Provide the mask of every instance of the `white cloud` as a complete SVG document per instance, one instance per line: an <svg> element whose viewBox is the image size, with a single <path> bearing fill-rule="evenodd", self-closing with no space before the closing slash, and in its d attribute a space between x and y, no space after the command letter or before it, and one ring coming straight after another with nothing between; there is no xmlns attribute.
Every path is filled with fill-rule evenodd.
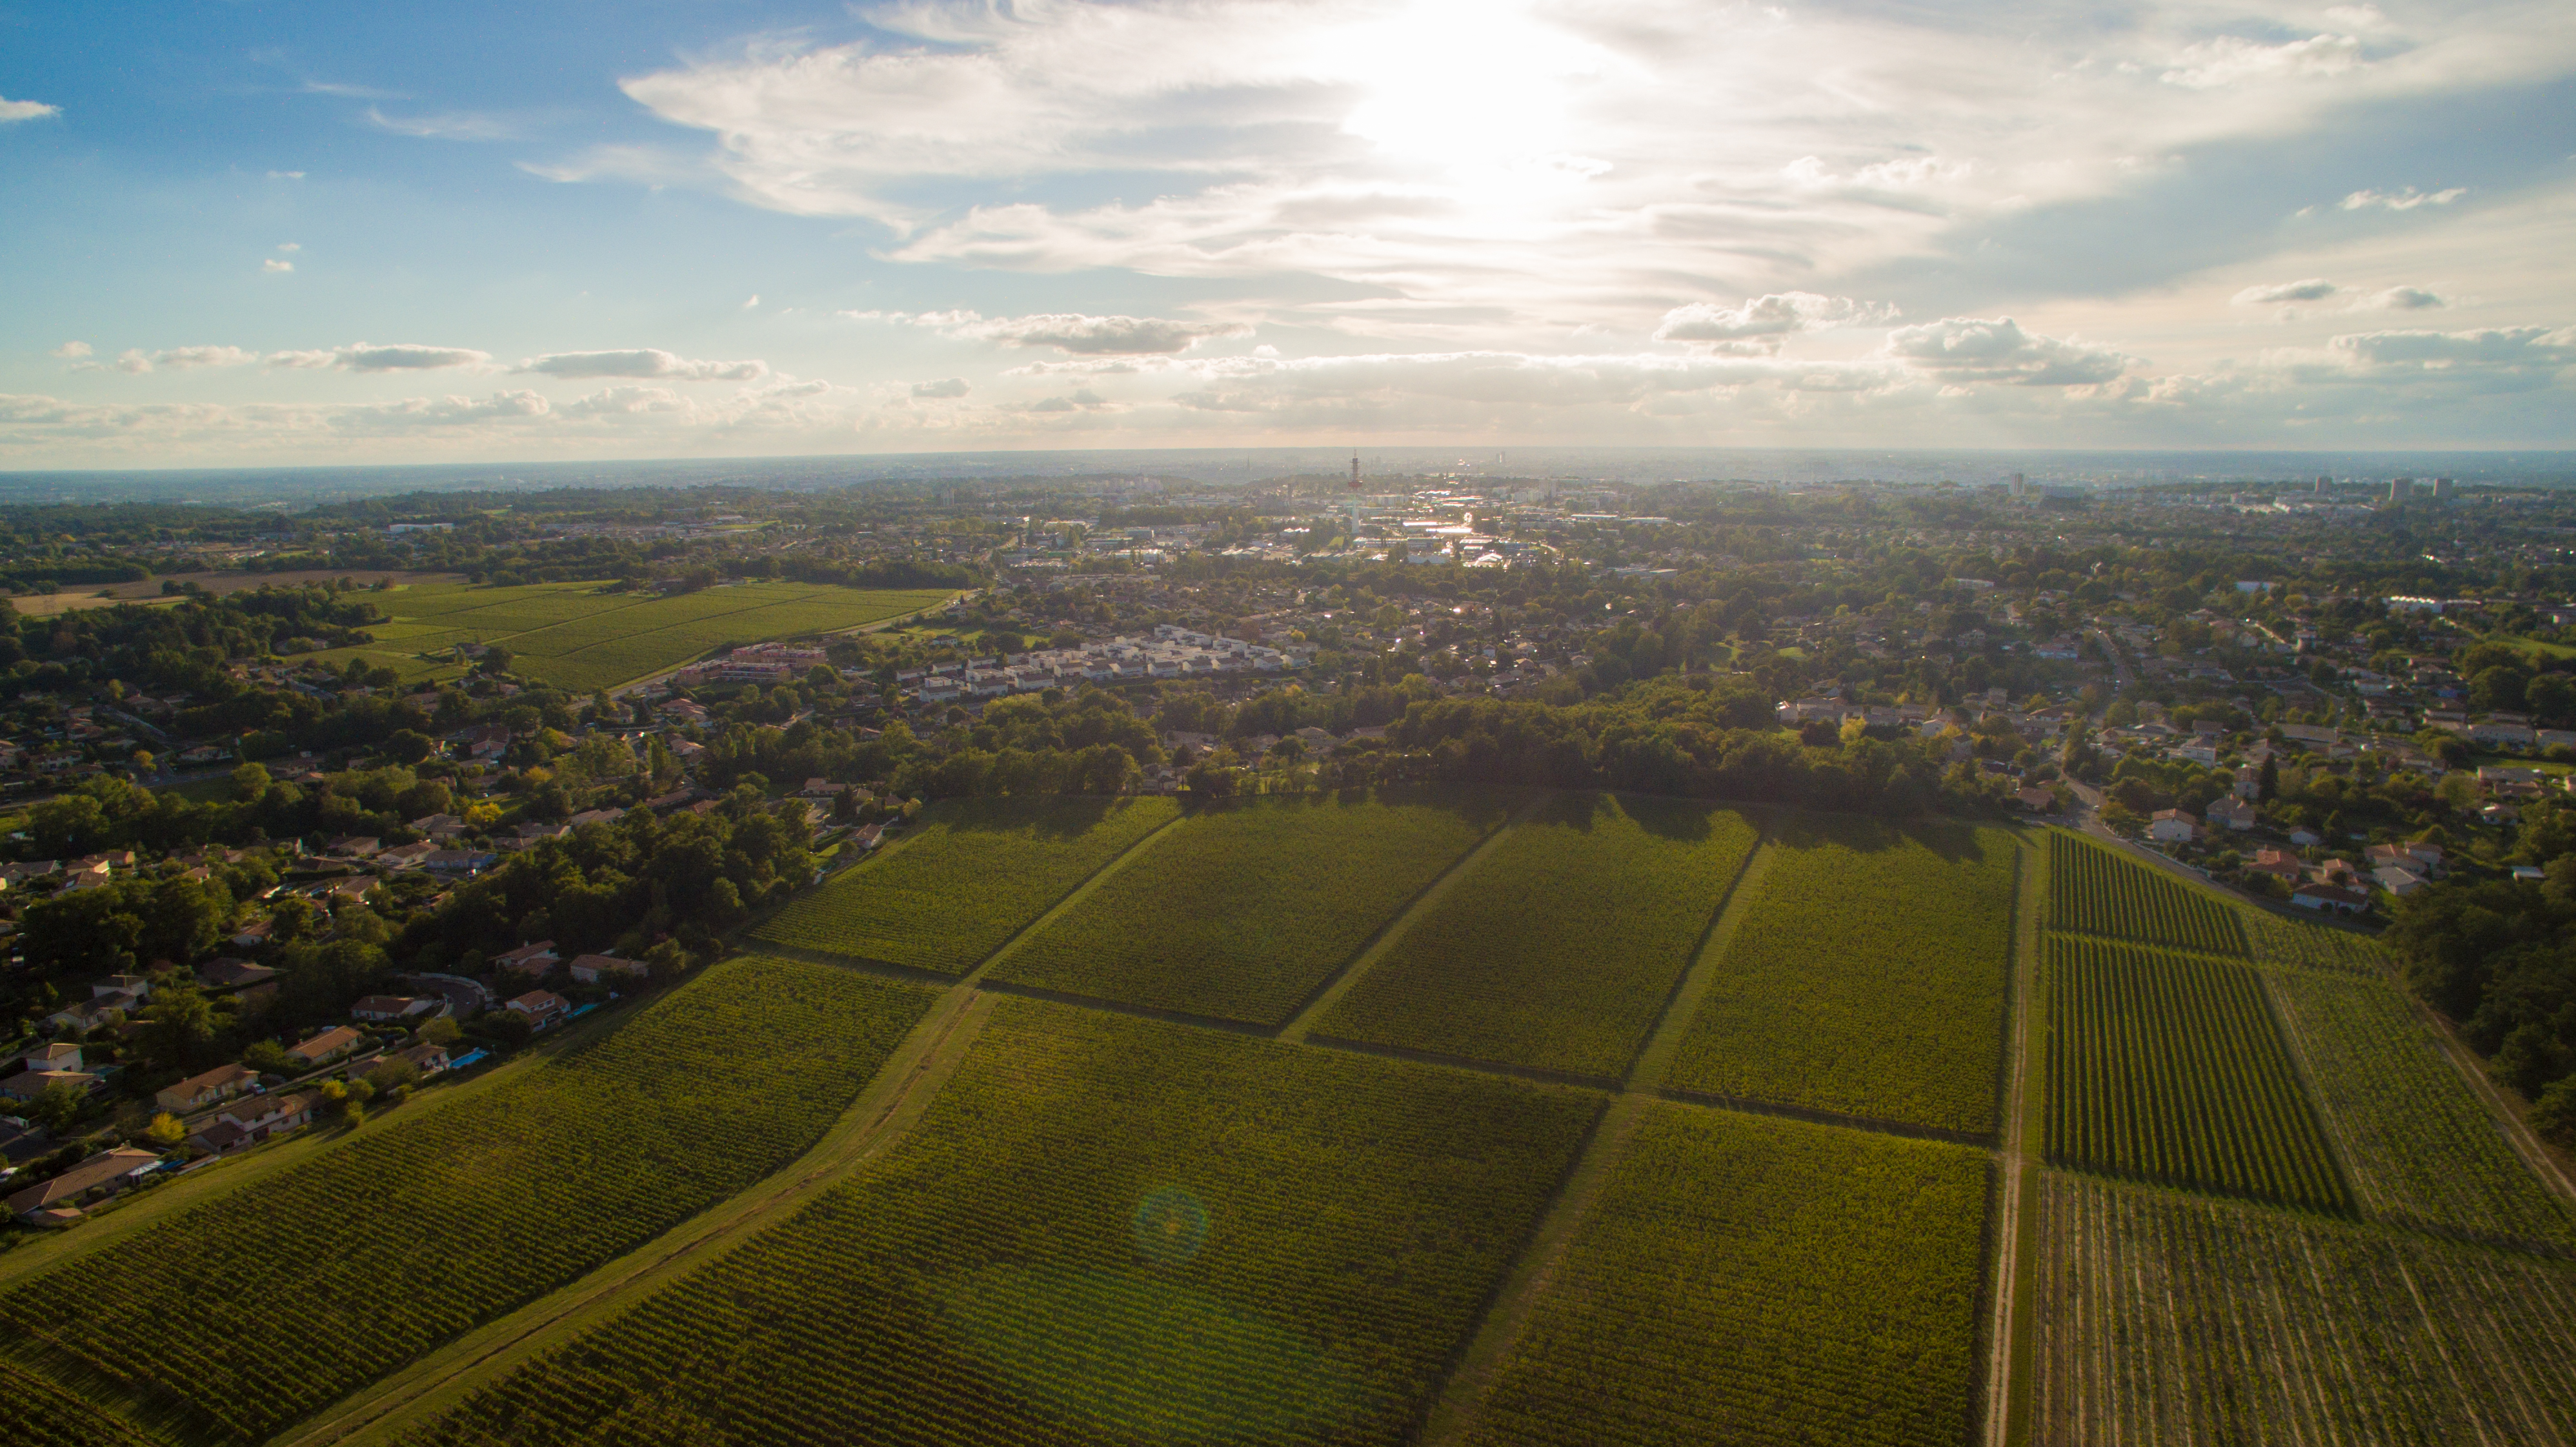
<svg viewBox="0 0 2576 1447"><path fill-rule="evenodd" d="M51 351L49 355L59 359L74 360L86 358L92 355L92 349L89 343L75 340L68 341Z"/></svg>
<svg viewBox="0 0 2576 1447"><path fill-rule="evenodd" d="M2226 35L2185 48L2174 67L2163 72L2160 78L2167 84L2195 90L2212 89L2251 80L2270 81L2344 75L2364 64L2361 42L2354 36L2322 34L2303 40L2270 45Z"/></svg>
<svg viewBox="0 0 2576 1447"><path fill-rule="evenodd" d="M519 124L505 117L479 112L458 112L399 117L386 115L377 107L369 106L365 113L370 122L383 129L412 137L480 141L517 139L522 134Z"/></svg>
<svg viewBox="0 0 2576 1447"><path fill-rule="evenodd" d="M262 261L262 273L273 274L292 273L296 269L293 262L276 258L269 258Z"/></svg>
<svg viewBox="0 0 2576 1447"><path fill-rule="evenodd" d="M755 381L768 374L768 366L762 361L721 361L686 359L656 348L546 354L521 361L514 371L565 378L648 378L693 381Z"/></svg>
<svg viewBox="0 0 2576 1447"><path fill-rule="evenodd" d="M2352 211L2376 207L2400 212L2411 211L2424 206L2449 206L2468 193L2468 188L2456 187L2429 193L2421 193L2410 187L2398 192L2389 193L2368 189L2358 190L2347 195L2337 204L2339 210Z"/></svg>
<svg viewBox="0 0 2576 1447"><path fill-rule="evenodd" d="M405 344L373 344L363 342L327 350L282 351L269 354L264 360L269 367L300 370L337 369L363 373L430 370L458 367L480 367L492 362L490 354L473 349Z"/></svg>
<svg viewBox="0 0 2576 1447"><path fill-rule="evenodd" d="M761 302L760 294L754 293L743 304L743 310L757 309Z"/></svg>
<svg viewBox="0 0 2576 1447"><path fill-rule="evenodd" d="M0 124L51 117L61 114L58 106L39 102L22 100L10 100L0 96Z"/></svg>
<svg viewBox="0 0 2576 1447"><path fill-rule="evenodd" d="M1695 344L1711 351L1745 355L1777 354L1790 334L1849 326L1884 325L1900 316L1893 306L1805 292L1789 292L1748 299L1741 307L1726 308L1710 303L1691 303L1667 312L1654 334L1656 340Z"/></svg>
<svg viewBox="0 0 2576 1447"><path fill-rule="evenodd" d="M2126 370L2131 360L2114 350L2025 332L2010 316L1998 319L1950 318L1929 324L1897 328L1888 335L1886 353L1913 367L1950 382L2001 382L2038 386L2094 385L2113 381Z"/></svg>
<svg viewBox="0 0 2576 1447"><path fill-rule="evenodd" d="M307 173L300 170L283 171L277 170L271 170L266 173L268 179L282 179L299 180L304 179Z"/></svg>
<svg viewBox="0 0 2576 1447"><path fill-rule="evenodd" d="M571 416L637 416L651 414L686 413L692 410L692 404L678 393L666 387L633 385L623 385L604 389L568 404L560 410Z"/></svg>
<svg viewBox="0 0 2576 1447"><path fill-rule="evenodd" d="M2336 336L2327 345L2334 359L2355 370L2369 373L2466 374L2501 369L2550 371L2576 363L2576 327L2549 329L2537 325L2455 331L2393 330Z"/></svg>
<svg viewBox="0 0 2576 1447"><path fill-rule="evenodd" d="M1010 347L1049 347L1077 356L1143 356L1179 354L1206 340L1251 335L1252 326L1230 322L1197 323L1166 319L1057 313L988 318L966 311L913 313L869 311L843 313L849 320L874 321L923 327L952 338L991 341Z"/></svg>
<svg viewBox="0 0 2576 1447"><path fill-rule="evenodd" d="M130 349L120 354L112 365L117 370L132 373L148 373L162 368L185 370L198 368L238 366L257 361L257 354L232 346L198 345L149 351Z"/></svg>
<svg viewBox="0 0 2576 1447"><path fill-rule="evenodd" d="M952 399L965 397L972 390L970 385L964 378L953 377L937 380L912 384L909 390L911 397L925 399Z"/></svg>
<svg viewBox="0 0 2576 1447"><path fill-rule="evenodd" d="M2428 290L2410 286L2396 286L2362 299L2356 305L2357 309L2396 310L2444 309L2449 304L2446 299Z"/></svg>
<svg viewBox="0 0 2576 1447"><path fill-rule="evenodd" d="M281 252L288 253L298 252L302 249L300 243L290 242L279 243L275 249Z"/></svg>

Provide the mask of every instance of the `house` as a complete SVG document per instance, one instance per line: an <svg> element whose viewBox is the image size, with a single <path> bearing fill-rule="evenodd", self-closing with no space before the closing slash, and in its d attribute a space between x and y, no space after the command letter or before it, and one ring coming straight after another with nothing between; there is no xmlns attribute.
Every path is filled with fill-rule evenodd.
<svg viewBox="0 0 2576 1447"><path fill-rule="evenodd" d="M450 1057L445 1045L433 1043L421 1043L388 1053L384 1062L409 1064L423 1077L439 1074L450 1068Z"/></svg>
<svg viewBox="0 0 2576 1447"><path fill-rule="evenodd" d="M82 1203L123 1191L141 1176L161 1168L160 1157L149 1151L120 1147L91 1157L47 1180L10 1195L3 1204L11 1216L31 1224L67 1224L80 1218Z"/></svg>
<svg viewBox="0 0 2576 1447"><path fill-rule="evenodd" d="M84 1065L82 1046L65 1043L52 1043L37 1048L26 1053L21 1062L25 1069L31 1071L80 1071Z"/></svg>
<svg viewBox="0 0 2576 1447"><path fill-rule="evenodd" d="M238 948L256 948L267 943L272 935L274 926L272 920L262 917L248 922L229 938L229 943Z"/></svg>
<svg viewBox="0 0 2576 1447"><path fill-rule="evenodd" d="M534 1030L545 1030L569 1016L571 1006L563 997L546 990L534 990L508 1000L505 1007L526 1017Z"/></svg>
<svg viewBox="0 0 2576 1447"><path fill-rule="evenodd" d="M339 836L330 840L326 846L325 854L347 858L366 858L379 852L383 846L379 837L372 836Z"/></svg>
<svg viewBox="0 0 2576 1447"><path fill-rule="evenodd" d="M399 1022L429 1017L444 1013L445 1003L442 999L383 995L368 995L355 1002L351 1009L352 1018L373 1022Z"/></svg>
<svg viewBox="0 0 2576 1447"><path fill-rule="evenodd" d="M497 758L507 751L512 739L511 731L504 725L488 724L465 729L451 736L469 759L486 761Z"/></svg>
<svg viewBox="0 0 2576 1447"><path fill-rule="evenodd" d="M198 984L207 989L239 989L261 984L275 978L280 972L272 968L252 964L229 957L219 957L200 966L195 973Z"/></svg>
<svg viewBox="0 0 2576 1447"><path fill-rule="evenodd" d="M117 974L92 982L89 987L93 1001L106 1002L113 1008L132 1008L131 1003L116 1003L116 997L122 996L135 1003L151 996L153 989L150 980L145 976L133 974Z"/></svg>
<svg viewBox="0 0 2576 1447"><path fill-rule="evenodd" d="M2357 913L2368 906L2368 895L2360 890L2327 883L2308 883L2294 889L2291 902L2294 906L2329 913Z"/></svg>
<svg viewBox="0 0 2576 1447"><path fill-rule="evenodd" d="M2206 811L2206 818L2211 827L2223 827L2239 832L2252 829L2258 821L2257 811L2242 799L2227 797L2212 802Z"/></svg>
<svg viewBox="0 0 2576 1447"><path fill-rule="evenodd" d="M561 961L553 946L553 940L530 943L494 956L490 962L493 969L528 974L540 974Z"/></svg>
<svg viewBox="0 0 2576 1447"><path fill-rule="evenodd" d="M239 1064L228 1064L199 1074L156 1092L155 1102L160 1109L184 1115L230 1099L249 1089L259 1078L257 1072Z"/></svg>
<svg viewBox="0 0 2576 1447"><path fill-rule="evenodd" d="M374 863L398 869L418 867L429 857L440 852L440 845L429 841L422 841L407 845L398 846L381 851L375 858ZM440 837L454 838L452 834Z"/></svg>
<svg viewBox="0 0 2576 1447"><path fill-rule="evenodd" d="M324 1030L287 1049L286 1055L308 1065L320 1065L347 1055L357 1048L363 1038L353 1027L341 1026Z"/></svg>
<svg viewBox="0 0 2576 1447"><path fill-rule="evenodd" d="M468 827L467 820L452 814L441 813L422 817L409 822L406 827L414 832L439 840L450 839L467 831Z"/></svg>
<svg viewBox="0 0 2576 1447"><path fill-rule="evenodd" d="M219 1157L254 1144L256 1139L247 1131L229 1121L219 1119L208 1122L189 1134L187 1141L191 1147Z"/></svg>
<svg viewBox="0 0 2576 1447"><path fill-rule="evenodd" d="M439 849L421 857L420 866L431 872L449 875L471 876L498 863L498 855L487 851L464 849Z"/></svg>
<svg viewBox="0 0 2576 1447"><path fill-rule="evenodd" d="M2240 766L2235 772L2232 790L2236 797L2249 801L2258 800L2261 796L2260 769L2251 764Z"/></svg>
<svg viewBox="0 0 2576 1447"><path fill-rule="evenodd" d="M569 973L575 982L585 984L596 983L602 975L616 975L643 979L649 972L649 967L639 960L631 960L605 954L585 954L576 957L569 965Z"/></svg>
<svg viewBox="0 0 2576 1447"><path fill-rule="evenodd" d="M827 778L817 777L808 777L800 794L809 798L834 798L842 790L843 786Z"/></svg>
<svg viewBox="0 0 2576 1447"><path fill-rule="evenodd" d="M2156 810L2147 829L2148 837L2160 842L2189 842L2199 837L2200 829L2188 813L2180 809Z"/></svg>
<svg viewBox="0 0 2576 1447"><path fill-rule="evenodd" d="M625 810L617 808L604 808L580 812L571 816L567 823L571 829L578 829L590 824L611 824L624 817Z"/></svg>
<svg viewBox="0 0 2576 1447"><path fill-rule="evenodd" d="M309 1124L322 1098L320 1091L300 1091L283 1094L248 1097L237 1101L218 1112L218 1120L233 1125L253 1141L270 1138Z"/></svg>
<svg viewBox="0 0 2576 1447"><path fill-rule="evenodd" d="M2323 836L2315 831L2305 826L2295 826L2289 831L2288 838L2292 844L2301 847L2311 847L2323 842Z"/></svg>
<svg viewBox="0 0 2576 1447"><path fill-rule="evenodd" d="M2035 786L2020 788L2014 796L2020 806L2033 812L2046 812L2054 806L2054 795L2047 789Z"/></svg>
<svg viewBox="0 0 2576 1447"><path fill-rule="evenodd" d="M2406 867L2391 865L2374 869L2372 877L2379 887L2396 896L2403 897L2426 887L2428 882L2423 876Z"/></svg>
<svg viewBox="0 0 2576 1447"><path fill-rule="evenodd" d="M2248 871L2270 875L2295 886L2306 878L2307 868L2304 862L2294 855L2278 849L2264 848L2258 850L2253 861L2245 866Z"/></svg>
<svg viewBox="0 0 2576 1447"><path fill-rule="evenodd" d="M33 1100L57 1085L68 1085L87 1093L102 1079L99 1075L79 1070L36 1069L31 1068L0 1080L0 1094L19 1100Z"/></svg>

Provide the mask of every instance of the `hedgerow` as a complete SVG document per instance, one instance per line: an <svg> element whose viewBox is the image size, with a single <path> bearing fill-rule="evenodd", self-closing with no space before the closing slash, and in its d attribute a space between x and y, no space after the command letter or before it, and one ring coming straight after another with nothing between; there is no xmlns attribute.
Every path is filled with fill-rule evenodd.
<svg viewBox="0 0 2576 1447"><path fill-rule="evenodd" d="M1981 1247L1989 1166L1976 1149L1670 1104L1650 1107L1560 1261L1552 1269L1526 1329L1505 1359L1466 1439L1478 1447L1756 1441L1863 1447L1954 1447L1969 1440L1976 1418Z"/></svg>
<svg viewBox="0 0 2576 1447"><path fill-rule="evenodd" d="M1092 874L1178 814L1177 803L1161 796L1129 799L1036 796L942 801L924 812L914 833L882 856L838 874L821 889L801 896L754 932L757 939L882 963L962 976Z"/></svg>
<svg viewBox="0 0 2576 1447"><path fill-rule="evenodd" d="M1899 824L1852 816L1792 816L1775 829L1776 856L1753 896L1684 1039L1667 1085L1680 1089L1974 1133L1994 1130L2012 936L2018 846L2006 831L1935 821Z"/></svg>
<svg viewBox="0 0 2576 1447"><path fill-rule="evenodd" d="M2049 1006L2047 1157L2051 1163L2333 1211L2348 1206L2347 1194L2318 1121L2250 966L2104 940L2053 936L2048 940Z"/></svg>
<svg viewBox="0 0 2576 1447"><path fill-rule="evenodd" d="M468 1329L569 1281L786 1164L822 1134L936 997L931 992L802 962L743 957L717 966L611 1033L537 1065L521 1078L440 1107L204 1203L0 1295L5 1350L128 1394L207 1441L258 1441Z"/></svg>
<svg viewBox="0 0 2576 1447"><path fill-rule="evenodd" d="M1001 961L994 978L1108 1000L1266 1024L1285 1021L1415 895L1507 817L1516 799L1493 790L1434 789L1347 796L1273 795L1200 809Z"/></svg>
<svg viewBox="0 0 2576 1447"><path fill-rule="evenodd" d="M951 1444L1396 1443L1407 1436L1603 1101L1600 1094L1306 1048L1033 1001L1004 1001L926 1117L890 1155L789 1221L485 1389L408 1439L417 1446L636 1442Z"/></svg>
<svg viewBox="0 0 2576 1447"><path fill-rule="evenodd" d="M1324 1035L1617 1079L1648 1035L1758 835L1754 826L1730 810L1694 801L1585 793L1562 796L1502 840L1407 926L1405 933L1316 1027Z"/></svg>

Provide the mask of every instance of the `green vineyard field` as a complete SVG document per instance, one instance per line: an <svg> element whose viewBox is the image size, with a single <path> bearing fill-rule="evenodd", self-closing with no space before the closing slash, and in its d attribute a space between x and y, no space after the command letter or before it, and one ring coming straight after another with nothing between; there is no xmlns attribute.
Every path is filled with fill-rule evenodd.
<svg viewBox="0 0 2576 1447"><path fill-rule="evenodd" d="M2576 1272L2563 1265L2241 1206L2048 1173L2042 1175L2031 1442L2041 1447L2120 1447L2144 1443L2569 1444L2576 1433Z"/></svg>
<svg viewBox="0 0 2576 1447"><path fill-rule="evenodd" d="M2057 929L2239 957L2247 953L2246 933L2240 912L2218 899L2103 845L2054 829L2049 832L2050 926Z"/></svg>
<svg viewBox="0 0 2576 1447"><path fill-rule="evenodd" d="M1282 1023L1410 900L1505 819L1523 797L1505 790L1425 790L1388 793L1372 800L1296 795L1262 797L1196 811L1137 859L1114 873L998 963L992 978L1112 1001L1271 1025Z"/></svg>
<svg viewBox="0 0 2576 1447"><path fill-rule="evenodd" d="M2343 973L2383 976L2387 965L2386 954L2377 941L2365 935L2287 919L2250 907L2240 911L2251 955L2259 961L2289 964Z"/></svg>
<svg viewBox="0 0 2576 1447"><path fill-rule="evenodd" d="M1176 802L1159 796L1121 800L1042 796L942 801L925 811L911 836L876 859L855 866L798 898L754 932L758 940L954 976L965 974L1093 874L1180 813Z"/></svg>
<svg viewBox="0 0 2576 1447"><path fill-rule="evenodd" d="M2544 1186L2505 1138L2497 1121L2447 1060L2402 993L2381 979L2345 979L2284 970L2265 977L2288 1035L2314 1087L2363 1209L2381 1218L2562 1252L2576 1247L2576 1215Z"/></svg>
<svg viewBox="0 0 2576 1447"><path fill-rule="evenodd" d="M1678 1089L1974 1133L1995 1130L2015 898L2017 845L2006 831L1943 823L1895 824L1847 816L1792 816L1775 828L1773 858L1724 957L1713 963L1709 992L1691 1021L1667 1084Z"/></svg>
<svg viewBox="0 0 2576 1447"><path fill-rule="evenodd" d="M1758 836L1741 814L1690 801L1573 793L1559 798L1500 842L1408 925L1405 933L1315 1028L1324 1035L1611 1079L1623 1078Z"/></svg>
<svg viewBox="0 0 2576 1447"><path fill-rule="evenodd" d="M29 1373L0 1360L0 1442L15 1447L160 1447L159 1440L140 1432L127 1423Z"/></svg>
<svg viewBox="0 0 2576 1447"><path fill-rule="evenodd" d="M2098 939L2051 936L2046 947L2049 976L2046 1153L2052 1163L2321 1209L2340 1210L2350 1204L2330 1150L2250 966Z"/></svg>
<svg viewBox="0 0 2576 1447"><path fill-rule="evenodd" d="M1599 1094L1301 1047L1034 1001L1004 1000L929 1113L889 1155L782 1225L488 1387L406 1439L416 1445L608 1443L1135 1444L1198 1442L1373 1444L1404 1441L1606 1098Z"/></svg>
<svg viewBox="0 0 2576 1447"><path fill-rule="evenodd" d="M1603 1447L1690 1442L1759 1442L1841 1447L1955 1447L1968 1441L1977 1419L1977 1336L1988 1161L1971 1148L1669 1104L1651 1107L1556 1268L1467 1436L1478 1447Z"/></svg>
<svg viewBox="0 0 2576 1447"><path fill-rule="evenodd" d="M207 1442L257 1442L465 1330L577 1277L788 1163L821 1136L936 997L930 992L811 963L740 957L718 965L602 1037L581 1042L518 1079L452 1103L413 1105L420 1115L206 1202L0 1295L0 1351L34 1361L67 1384L131 1399L137 1420Z"/></svg>

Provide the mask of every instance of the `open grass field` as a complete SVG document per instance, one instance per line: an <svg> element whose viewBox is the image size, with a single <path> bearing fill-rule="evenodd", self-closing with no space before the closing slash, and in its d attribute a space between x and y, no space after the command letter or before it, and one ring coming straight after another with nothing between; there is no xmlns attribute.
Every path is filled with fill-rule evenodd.
<svg viewBox="0 0 2576 1447"><path fill-rule="evenodd" d="M2055 1164L2321 1209L2340 1210L2350 1203L2321 1124L2267 1006L2258 974L2248 965L2097 939L2051 935L2046 946L2049 980L2046 1157Z"/></svg>
<svg viewBox="0 0 2576 1447"><path fill-rule="evenodd" d="M1757 838L1756 827L1736 812L1692 801L1583 793L1560 796L1481 856L1448 891L1409 922L1404 934L1315 1027L1324 1035L1606 1078L1623 1079Z"/></svg>
<svg viewBox="0 0 2576 1447"><path fill-rule="evenodd" d="M408 1121L216 1198L0 1294L0 1352L32 1362L61 1382L122 1405L139 1424L210 1442L257 1442L462 1331L588 1271L785 1164L820 1136L932 1002L932 993L824 966L746 956L719 964L609 1033L503 1087L433 1108Z"/></svg>
<svg viewBox="0 0 2576 1447"><path fill-rule="evenodd" d="M2050 926L2056 929L2238 957L2248 953L2243 914L2212 894L2192 887L2111 848L2070 833L2049 831Z"/></svg>
<svg viewBox="0 0 2576 1447"><path fill-rule="evenodd" d="M1771 837L1778 852L1722 960L1664 1085L1684 1090L1972 1133L1995 1130L2019 848L2004 830L1941 822L1895 824L1857 816L1784 816Z"/></svg>
<svg viewBox="0 0 2576 1447"><path fill-rule="evenodd" d="M1199 809L996 964L994 978L1104 1000L1269 1025L1283 1023L1416 895L1510 815L1526 796L1499 790L1424 789L1373 796L1268 795Z"/></svg>
<svg viewBox="0 0 2576 1447"><path fill-rule="evenodd" d="M414 1444L769 1443L973 1444L1392 1443L1403 1440L1603 1102L1600 1094L1268 1042L1040 1002L1005 1000L930 1113L892 1153L781 1226L492 1386L406 1439Z"/></svg>
<svg viewBox="0 0 2576 1447"><path fill-rule="evenodd" d="M394 621L369 628L376 642L308 656L337 662L356 656L412 679L456 672L454 663L435 656L466 642L505 645L514 656L513 671L579 693L619 685L689 661L717 647L862 626L943 602L950 594L941 590L866 590L814 584L748 583L665 597L648 591L606 592L600 584L584 582L505 587L448 583L406 587L368 595Z"/></svg>
<svg viewBox="0 0 2576 1447"><path fill-rule="evenodd" d="M1548 1447L1753 1442L1840 1447L1958 1447L1976 1424L1977 1332L1988 1161L1972 1148L1661 1103L1639 1125L1496 1378L1467 1439L1480 1447Z"/></svg>
<svg viewBox="0 0 2576 1447"><path fill-rule="evenodd" d="M2264 978L2285 1030L2316 1093L2362 1209L2378 1217L2501 1242L2564 1251L2576 1248L2576 1213L2543 1185L2505 1137L2499 1124L2446 1058L2403 994L2382 979L2344 979L2298 971L2278 971Z"/></svg>
<svg viewBox="0 0 2576 1447"><path fill-rule="evenodd" d="M930 806L900 844L831 878L821 889L800 896L754 932L760 940L901 967L962 976L1086 879L1180 813L1177 801L1161 797L1122 799L1035 797L950 800Z"/></svg>
<svg viewBox="0 0 2576 1447"><path fill-rule="evenodd" d="M2048 1173L2040 1184L2042 1250L2031 1441L2041 1447L2098 1447L2174 1443L2323 1443L2567 1447L2576 1435L2576 1268L2227 1203Z"/></svg>

